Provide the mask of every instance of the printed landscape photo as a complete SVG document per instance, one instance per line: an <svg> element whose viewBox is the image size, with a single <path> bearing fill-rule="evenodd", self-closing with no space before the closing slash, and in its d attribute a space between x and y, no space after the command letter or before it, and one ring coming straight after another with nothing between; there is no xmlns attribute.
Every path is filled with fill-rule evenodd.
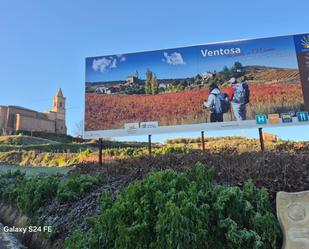
<svg viewBox="0 0 309 249"><path fill-rule="evenodd" d="M304 109L304 101L293 40L289 37L280 37L269 39L265 39L180 48L129 54L90 58L86 59L86 70L85 131L117 129L123 129L125 123L157 121L162 126L204 123L210 122L209 108L205 108L204 102L209 98L209 87L216 83L221 92L231 95L232 86L229 80L234 77L239 83L247 83L250 93L250 97L246 107L246 120L253 120L257 114L269 114L294 113ZM232 106L224 115L223 121L236 121Z"/></svg>

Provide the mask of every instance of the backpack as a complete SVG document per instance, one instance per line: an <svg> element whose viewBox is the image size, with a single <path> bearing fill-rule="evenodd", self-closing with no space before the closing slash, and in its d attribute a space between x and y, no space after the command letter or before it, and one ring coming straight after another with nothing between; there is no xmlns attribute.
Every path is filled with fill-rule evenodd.
<svg viewBox="0 0 309 249"><path fill-rule="evenodd" d="M234 95L232 101L237 103L244 104L248 104L249 102L249 96L250 94L248 85L245 83L237 83L233 86L234 90Z"/></svg>
<svg viewBox="0 0 309 249"><path fill-rule="evenodd" d="M227 113L229 111L230 105L229 99L227 94L223 93L216 94L212 93L215 97L214 110L214 112L218 114L219 113Z"/></svg>

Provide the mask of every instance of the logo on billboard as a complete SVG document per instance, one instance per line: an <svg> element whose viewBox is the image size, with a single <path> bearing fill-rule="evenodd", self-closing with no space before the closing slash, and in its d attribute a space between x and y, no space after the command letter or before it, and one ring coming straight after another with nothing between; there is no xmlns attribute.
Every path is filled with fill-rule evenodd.
<svg viewBox="0 0 309 249"><path fill-rule="evenodd" d="M272 124L276 124L280 123L280 118L279 114L269 114L268 117L269 123Z"/></svg>
<svg viewBox="0 0 309 249"><path fill-rule="evenodd" d="M301 41L302 46L307 49L309 49L309 34L308 36L304 36L302 40Z"/></svg>
<svg viewBox="0 0 309 249"><path fill-rule="evenodd" d="M309 121L309 119L308 112L297 112L297 117L299 122L305 122Z"/></svg>
<svg viewBox="0 0 309 249"><path fill-rule="evenodd" d="M267 124L267 116L264 114L260 114L262 115L256 115L256 119L255 117L256 121L256 124Z"/></svg>
<svg viewBox="0 0 309 249"><path fill-rule="evenodd" d="M126 130L137 129L139 128L139 123L125 123L124 127L125 127Z"/></svg>
<svg viewBox="0 0 309 249"><path fill-rule="evenodd" d="M141 122L140 124L140 128L157 128L158 126L158 122L154 121L155 122Z"/></svg>
<svg viewBox="0 0 309 249"><path fill-rule="evenodd" d="M293 117L292 119L293 115L290 113L282 113L281 116L282 122L285 123L292 123L293 121Z"/></svg>

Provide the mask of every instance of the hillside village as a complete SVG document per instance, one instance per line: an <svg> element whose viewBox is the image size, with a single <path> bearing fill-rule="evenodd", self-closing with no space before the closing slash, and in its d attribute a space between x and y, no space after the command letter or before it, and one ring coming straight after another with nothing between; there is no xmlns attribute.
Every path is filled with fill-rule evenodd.
<svg viewBox="0 0 309 249"><path fill-rule="evenodd" d="M240 62L235 62L233 66L229 68L225 66L221 71L206 71L193 77L174 79L161 79L157 78L155 73L151 72L150 79L141 79L137 70L134 75L128 76L125 80L104 82L86 82L86 93L109 94L157 94L171 92L177 92L189 89L198 89L209 86L210 84L215 83L220 86L224 86L228 84L227 82L231 77L235 77L241 80L245 80L249 83L272 83L299 82L299 73L297 69L292 69L276 68L261 66L243 66ZM147 85L151 90L147 91Z"/></svg>

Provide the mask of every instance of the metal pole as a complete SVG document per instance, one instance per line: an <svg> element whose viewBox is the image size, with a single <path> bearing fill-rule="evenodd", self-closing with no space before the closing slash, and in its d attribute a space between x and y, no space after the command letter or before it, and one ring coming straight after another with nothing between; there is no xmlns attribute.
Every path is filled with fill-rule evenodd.
<svg viewBox="0 0 309 249"><path fill-rule="evenodd" d="M201 133L201 137L202 149L204 153L205 151L205 144L204 131L202 131Z"/></svg>
<svg viewBox="0 0 309 249"><path fill-rule="evenodd" d="M259 128L259 135L260 143L261 151L263 152L265 149L264 143L263 134L262 128Z"/></svg>
<svg viewBox="0 0 309 249"><path fill-rule="evenodd" d="M150 156L152 153L152 149L151 136L153 135L148 135L148 151Z"/></svg>
<svg viewBox="0 0 309 249"><path fill-rule="evenodd" d="M102 166L103 165L103 161L102 158L103 160L102 156L103 158L102 154L103 146L103 141L101 137L99 140L99 165Z"/></svg>

